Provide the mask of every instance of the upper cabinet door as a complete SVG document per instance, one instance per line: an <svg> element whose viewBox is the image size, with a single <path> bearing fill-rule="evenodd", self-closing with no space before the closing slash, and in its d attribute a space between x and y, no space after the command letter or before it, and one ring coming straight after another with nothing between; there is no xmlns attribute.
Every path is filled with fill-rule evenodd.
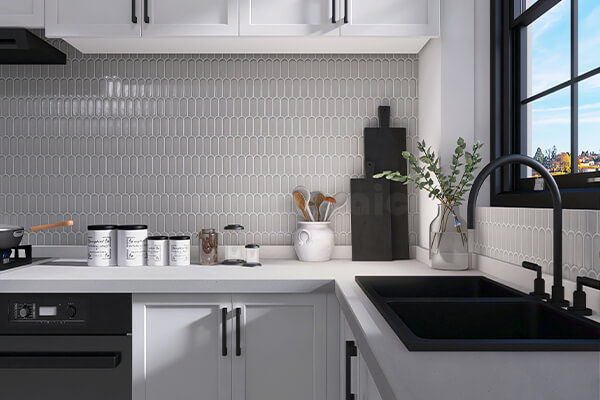
<svg viewBox="0 0 600 400"><path fill-rule="evenodd" d="M139 37L141 33L141 25L143 21L141 4L142 0L46 0L45 18L46 24L46 37Z"/></svg>
<svg viewBox="0 0 600 400"><path fill-rule="evenodd" d="M339 36L339 25L338 18L332 18L334 12L339 16L339 0L240 0L240 35L249 36L300 36L317 35L322 36L326 35Z"/></svg>
<svg viewBox="0 0 600 400"><path fill-rule="evenodd" d="M233 400L326 400L327 394L327 319L326 298L324 294L308 294L290 295L269 294L265 295L238 295L233 298L234 337L233 372Z"/></svg>
<svg viewBox="0 0 600 400"><path fill-rule="evenodd" d="M0 0L0 27L16 27L39 28L44 28L44 0Z"/></svg>
<svg viewBox="0 0 600 400"><path fill-rule="evenodd" d="M144 0L146 5L143 28L143 36L158 37L195 36L223 36L238 35L239 31L238 22L238 0Z"/></svg>
<svg viewBox="0 0 600 400"><path fill-rule="evenodd" d="M417 36L434 37L439 36L440 28L440 0L342 0L347 6L344 10L347 22L341 28L341 36Z"/></svg>
<svg viewBox="0 0 600 400"><path fill-rule="evenodd" d="M231 400L231 346L230 337L231 323L227 314L231 306L229 295L144 295L134 296L133 313L133 400Z"/></svg>

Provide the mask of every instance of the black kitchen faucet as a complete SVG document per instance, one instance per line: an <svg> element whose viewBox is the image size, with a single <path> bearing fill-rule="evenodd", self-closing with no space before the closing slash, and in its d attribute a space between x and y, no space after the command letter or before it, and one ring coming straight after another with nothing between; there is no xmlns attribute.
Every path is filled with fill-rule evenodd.
<svg viewBox="0 0 600 400"><path fill-rule="evenodd" d="M484 167L475 179L469 195L467 213L467 226L469 230L474 230L475 220L475 210L476 200L480 189L484 181L494 170L507 164L522 164L530 167L538 172L544 180L546 186L549 190L552 197L553 205L553 274L554 282L552 288L552 295L549 302L561 307L568 307L569 301L564 298L564 288L562 284L562 202L560 192L557 183L549 172L542 164L531 158L520 154L513 154L500 157L492 161Z"/></svg>

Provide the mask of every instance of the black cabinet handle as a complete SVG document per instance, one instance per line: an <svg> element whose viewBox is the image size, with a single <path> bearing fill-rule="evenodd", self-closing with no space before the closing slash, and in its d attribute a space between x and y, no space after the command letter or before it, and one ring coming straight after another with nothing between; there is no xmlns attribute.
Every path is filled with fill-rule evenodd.
<svg viewBox="0 0 600 400"><path fill-rule="evenodd" d="M136 1L138 0L131 0L132 14L132 20L131 18L132 23L137 24L138 22L137 16L136 13Z"/></svg>
<svg viewBox="0 0 600 400"><path fill-rule="evenodd" d="M241 356L241 322L240 323L241 315L241 307L240 309L239 307L235 309L236 325L236 356Z"/></svg>
<svg viewBox="0 0 600 400"><path fill-rule="evenodd" d="M351 361L352 357L357 357L357 348L354 341L346 341L345 364L345 389L346 395L345 400L354 400L356 395L352 393L351 385L352 379L352 374Z"/></svg>
<svg viewBox="0 0 600 400"><path fill-rule="evenodd" d="M348 0L344 0L344 6L345 10L344 15L344 23L348 23Z"/></svg>
<svg viewBox="0 0 600 400"><path fill-rule="evenodd" d="M222 326L222 356L227 356L228 351L227 348L227 308L222 308L221 310Z"/></svg>
<svg viewBox="0 0 600 400"><path fill-rule="evenodd" d="M335 20L336 14L336 1L338 0L332 0L332 16L331 21L334 25L336 22L336 18Z"/></svg>
<svg viewBox="0 0 600 400"><path fill-rule="evenodd" d="M150 23L150 20L148 8L148 0L144 0L144 22L146 23Z"/></svg>
<svg viewBox="0 0 600 400"><path fill-rule="evenodd" d="M21 369L74 369L91 368L112 369L117 368L121 361L121 353L117 352L96 353L90 352L6 352L0 353L0 368Z"/></svg>

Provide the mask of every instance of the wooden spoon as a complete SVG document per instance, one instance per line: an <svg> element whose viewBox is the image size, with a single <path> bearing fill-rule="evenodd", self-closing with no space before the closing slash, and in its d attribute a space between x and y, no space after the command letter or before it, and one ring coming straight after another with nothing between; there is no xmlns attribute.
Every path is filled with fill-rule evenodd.
<svg viewBox="0 0 600 400"><path fill-rule="evenodd" d="M320 209L321 205L324 201L325 200L325 196L320 192L315 196L315 204L317 211L317 221L321 221L321 216Z"/></svg>
<svg viewBox="0 0 600 400"><path fill-rule="evenodd" d="M75 223L71 220L67 220L61 222L43 225L35 226L33 226L29 229L32 231L38 231L42 230L55 228L69 226L71 226Z"/></svg>
<svg viewBox="0 0 600 400"><path fill-rule="evenodd" d="M306 211L306 201L304 197L301 192L295 191L293 193L293 198L296 205L302 212L307 222L309 219L308 215Z"/></svg>

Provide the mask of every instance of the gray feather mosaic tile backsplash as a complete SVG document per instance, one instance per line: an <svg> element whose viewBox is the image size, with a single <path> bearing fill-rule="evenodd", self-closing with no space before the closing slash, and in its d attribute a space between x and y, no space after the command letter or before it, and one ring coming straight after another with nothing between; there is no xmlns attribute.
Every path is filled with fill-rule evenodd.
<svg viewBox="0 0 600 400"><path fill-rule="evenodd" d="M377 107L381 104L391 105L393 126L407 127L410 145L417 134L417 56L406 55L83 55L60 40L50 41L69 54L67 66L0 66L0 210L1 222L29 226L67 219L75 220L74 228L28 234L24 243L82 245L88 223L147 223L153 233L193 233L208 227L220 229L228 223L242 223L247 229L238 242L271 245L291 244L297 219L290 192L298 184L330 193L349 192L349 179L363 175L363 128L377 126ZM336 244L350 244L350 213L348 207L335 218ZM410 189L410 239L416 244L416 197Z"/></svg>

